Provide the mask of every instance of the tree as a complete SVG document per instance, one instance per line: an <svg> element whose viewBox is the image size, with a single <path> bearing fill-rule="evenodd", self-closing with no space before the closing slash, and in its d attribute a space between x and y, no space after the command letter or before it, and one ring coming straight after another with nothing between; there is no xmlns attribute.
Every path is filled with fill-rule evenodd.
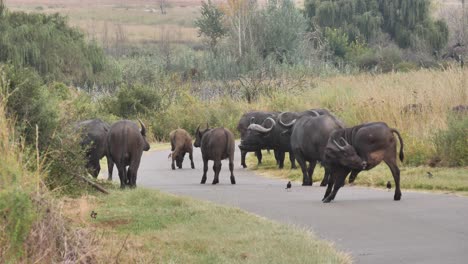
<svg viewBox="0 0 468 264"><path fill-rule="evenodd" d="M305 0L305 13L311 21L311 25L315 24L321 27L343 30L348 36L348 42L356 41L356 39L363 39L370 42L382 33L387 33L402 48L417 48L422 44L428 47L430 51L439 51L447 44L448 34L446 23L442 21L434 21L430 16L430 0L337 0L333 1L325 0Z"/></svg>
<svg viewBox="0 0 468 264"><path fill-rule="evenodd" d="M209 39L210 48L216 55L216 47L220 39L225 36L227 31L222 22L224 14L217 6L211 3L211 0L208 0L208 2L202 2L201 13L201 17L196 20L195 24L198 28L199 37L203 35Z"/></svg>

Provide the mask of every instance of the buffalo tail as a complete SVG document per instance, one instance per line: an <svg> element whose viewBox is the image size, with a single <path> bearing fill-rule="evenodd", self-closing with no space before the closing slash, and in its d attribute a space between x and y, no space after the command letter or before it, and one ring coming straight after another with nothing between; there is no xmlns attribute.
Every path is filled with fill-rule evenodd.
<svg viewBox="0 0 468 264"><path fill-rule="evenodd" d="M404 157L404 144L402 138L400 134L397 130L392 128L391 131L392 133L396 133L400 142L400 150L399 157L400 161L402 161L403 163Z"/></svg>

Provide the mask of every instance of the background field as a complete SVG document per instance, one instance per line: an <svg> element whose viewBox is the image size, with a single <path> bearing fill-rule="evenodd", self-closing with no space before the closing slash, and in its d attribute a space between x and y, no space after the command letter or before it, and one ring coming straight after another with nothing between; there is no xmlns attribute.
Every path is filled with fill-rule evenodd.
<svg viewBox="0 0 468 264"><path fill-rule="evenodd" d="M201 42L193 21L200 15L201 0L166 0L167 9L165 16L160 13L159 0L94 0L7 0L6 5L12 10L18 10L31 12L60 13L69 16L71 25L77 26L85 32L89 39L95 39L104 44L104 46L116 41L127 41L131 43L140 43L168 41L173 43L196 44ZM460 8L462 1L454 0L435 0L433 9L437 16L444 17L448 16L447 10ZM303 8L304 0L295 0L296 6ZM225 0L213 0L212 3L223 3ZM258 4L262 5L267 0L260 0Z"/></svg>

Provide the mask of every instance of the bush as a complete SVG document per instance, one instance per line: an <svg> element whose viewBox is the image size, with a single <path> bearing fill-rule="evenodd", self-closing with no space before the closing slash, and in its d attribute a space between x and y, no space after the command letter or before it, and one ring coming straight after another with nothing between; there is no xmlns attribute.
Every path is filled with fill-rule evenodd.
<svg viewBox="0 0 468 264"><path fill-rule="evenodd" d="M452 166L468 166L468 118L465 114L465 116L450 116L448 122L448 129L446 130L438 131L435 136L434 143L435 141L437 155L442 158L442 164Z"/></svg>
<svg viewBox="0 0 468 264"><path fill-rule="evenodd" d="M12 12L5 12L0 18L0 58L0 62L7 62L19 67L31 67L47 81L60 81L82 85L92 86L96 82L103 84L110 79L105 72L115 73L113 65L108 60L102 49L94 43L86 43L84 36L80 31L67 25L67 18L58 14L48 15L36 13Z"/></svg>
<svg viewBox="0 0 468 264"><path fill-rule="evenodd" d="M40 148L43 149L47 146L59 122L59 113L60 109L58 105L58 98L50 93L40 77L34 70L17 68L10 66L0 66L0 75L3 75L3 80L9 80L0 85L0 96L6 100L7 112L9 116L18 121L17 126L21 133L25 138L27 144L34 145L36 142L36 124L38 127Z"/></svg>
<svg viewBox="0 0 468 264"><path fill-rule="evenodd" d="M125 86L119 89L111 103L110 108L111 106L110 112L118 116L126 118L135 117L139 114L146 114L153 113L160 110L162 101L162 96L155 88L142 85L137 85L133 86Z"/></svg>

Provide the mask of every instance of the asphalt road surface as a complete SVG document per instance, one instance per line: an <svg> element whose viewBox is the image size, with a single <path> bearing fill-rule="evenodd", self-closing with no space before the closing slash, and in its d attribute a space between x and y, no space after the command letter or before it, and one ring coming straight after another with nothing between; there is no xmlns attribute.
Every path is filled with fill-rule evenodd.
<svg viewBox="0 0 468 264"><path fill-rule="evenodd" d="M403 191L402 201L393 201L393 191L347 186L341 188L335 200L328 204L323 204L321 200L326 189L315 182L313 187L303 187L296 183L289 192L285 190L287 181L264 178L240 166L240 151L236 148L235 167L234 172L237 184L232 186L229 179L228 160L223 161L219 185L210 185L214 174L210 160L207 184L200 185L203 164L200 151L197 147L194 151L195 170L191 169L187 154L183 164L184 168L172 171L168 157L170 150L145 152L138 173L137 186L162 190L162 191L240 208L249 212L284 223L310 229L321 238L333 242L338 249L351 253L356 263L444 263L468 263L468 198L446 195ZM114 168L114 179L118 177ZM402 182L406 177L402 172Z"/></svg>

